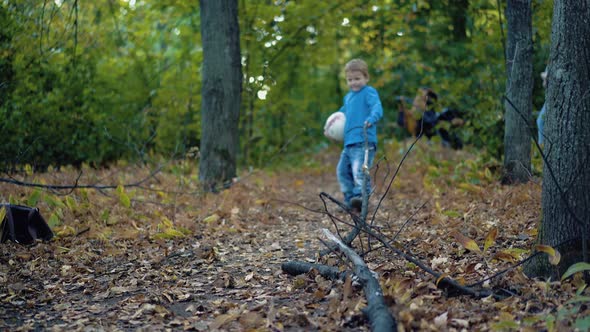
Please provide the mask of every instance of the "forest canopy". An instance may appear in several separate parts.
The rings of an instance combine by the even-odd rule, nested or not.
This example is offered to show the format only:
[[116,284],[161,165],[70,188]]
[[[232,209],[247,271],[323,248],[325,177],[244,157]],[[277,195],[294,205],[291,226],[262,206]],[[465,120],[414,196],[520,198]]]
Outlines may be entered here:
[[[1,2],[0,57],[0,127],[3,137],[0,154],[4,169],[27,164],[37,168],[84,163],[100,166],[119,159],[146,161],[155,156],[180,159],[200,143],[201,70],[202,56],[198,2],[135,0],[80,2],[76,0],[5,0]],[[504,50],[506,27],[503,4],[497,1],[328,1],[258,1],[240,1],[239,16],[243,80],[240,132],[241,145],[239,159],[241,165],[260,166],[279,152],[290,155],[320,149],[328,143],[322,136],[323,122],[328,115],[338,109],[346,88],[341,69],[350,58],[361,57],[369,63],[372,85],[379,90],[384,106],[385,118],[380,132],[384,139],[400,139],[404,134],[396,125],[395,96],[413,96],[417,88],[428,85],[438,93],[440,106],[463,110],[466,123],[460,134],[465,142],[488,151],[490,156],[500,158],[502,149],[503,107],[501,99],[505,89],[505,69]],[[534,111],[541,108],[544,94],[538,74],[545,68],[548,55],[552,1],[533,1],[534,70],[535,74]]]

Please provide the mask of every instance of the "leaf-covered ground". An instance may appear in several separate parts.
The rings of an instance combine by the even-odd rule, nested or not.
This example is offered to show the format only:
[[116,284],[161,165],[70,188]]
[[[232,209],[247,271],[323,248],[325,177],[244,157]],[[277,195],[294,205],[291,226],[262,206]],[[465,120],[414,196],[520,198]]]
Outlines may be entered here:
[[[45,174],[17,174],[14,179],[38,184],[128,184],[147,179],[137,186],[112,189],[79,189],[59,192],[4,183],[0,187],[0,200],[39,207],[57,235],[52,241],[28,246],[10,243],[0,244],[0,330],[85,330],[125,331],[130,330],[357,331],[370,329],[360,309],[366,305],[362,291],[355,283],[327,280],[314,271],[297,277],[283,273],[280,263],[297,260],[317,263],[322,227],[345,235],[350,229],[346,224],[329,218],[325,210],[349,224],[351,218],[329,201],[325,206],[318,193],[324,192],[340,198],[334,172],[339,150],[333,146],[320,154],[311,156],[298,169],[280,168],[244,173],[230,189],[217,194],[204,194],[198,189],[195,161],[173,162],[151,176],[154,168],[120,164],[109,169],[51,170]],[[435,270],[466,285],[479,282],[527,257],[533,245],[540,216],[540,178],[520,186],[501,186],[496,175],[498,164],[482,162],[477,154],[443,149],[421,142],[410,153],[393,181],[396,170],[410,142],[383,144],[373,173],[376,190],[370,201],[369,221],[394,241],[396,247],[410,253]],[[580,278],[546,282],[527,279],[517,267],[482,284],[514,295],[501,300],[463,296],[450,297],[436,286],[438,280],[364,236],[353,245],[379,277],[385,296],[401,330],[531,330],[563,331],[589,327],[588,292]],[[332,254],[319,259],[319,263],[346,268],[346,262]]]

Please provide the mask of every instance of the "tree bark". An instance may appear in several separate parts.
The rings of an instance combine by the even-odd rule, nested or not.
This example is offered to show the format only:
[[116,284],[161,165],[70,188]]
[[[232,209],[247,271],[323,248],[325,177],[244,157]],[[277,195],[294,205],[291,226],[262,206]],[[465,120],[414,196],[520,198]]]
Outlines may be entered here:
[[200,0],[200,7],[202,43],[203,47],[202,86],[201,154],[199,178],[205,190],[216,191],[220,186],[228,186],[236,175],[237,157],[239,146],[239,131],[238,131],[242,81],[237,0]]
[[531,159],[531,151],[530,120],[532,108],[533,76],[533,68],[532,57],[533,53],[532,32],[531,0],[507,0],[506,16],[508,27],[508,34],[506,52],[506,65],[507,75],[506,96],[508,100],[505,104],[504,165],[503,183],[519,183],[526,182],[530,179]]
[[548,158],[543,171],[542,205],[543,217],[539,228],[538,243],[553,246],[565,243],[557,248],[561,254],[561,263],[556,267],[550,266],[546,257],[540,256],[525,266],[525,271],[529,276],[558,278],[571,264],[584,260],[588,263],[588,255],[584,253],[590,233],[590,143],[590,4],[588,0],[557,0],[554,5],[550,57],[548,72],[547,107],[545,133],[545,152]]

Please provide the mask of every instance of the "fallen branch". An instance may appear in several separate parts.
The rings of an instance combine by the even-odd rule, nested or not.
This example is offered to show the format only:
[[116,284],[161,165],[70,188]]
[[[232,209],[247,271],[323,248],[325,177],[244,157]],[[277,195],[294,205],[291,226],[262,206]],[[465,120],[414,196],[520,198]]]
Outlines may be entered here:
[[307,273],[313,269],[317,270],[320,275],[325,278],[333,280],[344,280],[348,272],[341,272],[338,268],[326,265],[320,264],[297,261],[289,261],[291,262],[286,262],[281,265],[282,270],[287,273],[294,276]]
[[429,274],[435,277],[437,281],[436,282],[438,288],[450,288],[455,290],[460,294],[470,295],[477,298],[492,296],[497,299],[502,299],[504,298],[494,293],[490,290],[484,289],[477,290],[469,287],[463,286],[451,278],[435,271],[430,268],[425,264],[416,258],[393,246],[390,240],[383,235],[374,231],[370,227],[365,227],[362,231],[379,241],[384,246],[399,256],[414,264]]
[[[368,223],[366,222],[368,211],[368,194],[366,191],[366,183],[367,179],[370,175],[368,171],[368,166],[365,161],[362,166],[367,168],[367,173],[363,172],[363,208],[360,216],[350,213],[355,225],[347,235],[342,238],[345,244],[350,245],[359,234],[362,227]],[[377,211],[390,190],[394,181],[399,173],[404,162],[415,145],[420,139],[422,137],[421,132],[412,143],[409,148],[404,154],[393,175],[388,184],[386,191],[381,197],[378,204],[373,212],[370,224],[372,226],[374,222]],[[323,201],[323,197],[327,198],[344,210],[348,211],[348,207],[344,204],[330,195],[324,192],[320,192],[320,197]],[[365,153],[368,154],[368,141],[366,135],[366,126],[365,128]],[[320,252],[320,257],[327,254],[331,251],[327,249]]]
[[[350,212],[350,215],[353,220],[355,224],[350,232],[343,238],[343,242],[347,245],[351,245],[352,241],[357,237],[360,232],[361,226],[360,228],[359,223],[363,222],[360,217]],[[348,211],[348,207],[344,204],[329,194],[325,192],[321,192],[319,195],[323,202],[324,201],[324,197],[336,204],[342,209]],[[321,251],[319,256],[323,256],[331,252],[330,248]]]
[[335,243],[338,247],[354,265],[354,273],[358,278],[363,287],[367,302],[367,307],[361,311],[368,317],[372,331],[397,331],[397,324],[389,309],[383,297],[383,293],[380,285],[378,281],[374,276],[374,272],[370,270],[361,257],[353,250],[346,245],[327,229],[322,229],[323,233],[331,242]]
[[[28,182],[22,181],[12,178],[4,178],[0,177],[0,182],[7,183],[19,186],[30,187],[53,190],[63,190],[86,189],[95,189],[99,190],[108,189],[116,189],[120,184],[112,184],[106,185],[96,184],[92,185],[88,184],[78,184],[78,181],[81,175],[81,172],[77,177],[75,184],[71,185],[41,184],[43,183]],[[139,181],[127,184],[122,184],[120,185],[126,188],[133,187],[138,187],[145,182],[150,179],[155,177],[161,170],[164,166],[161,166]]]

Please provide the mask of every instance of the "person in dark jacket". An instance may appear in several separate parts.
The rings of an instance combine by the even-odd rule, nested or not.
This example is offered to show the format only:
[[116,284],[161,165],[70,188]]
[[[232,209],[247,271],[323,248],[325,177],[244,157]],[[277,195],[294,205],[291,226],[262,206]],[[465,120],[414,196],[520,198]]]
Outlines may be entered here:
[[412,136],[418,137],[424,135],[429,140],[436,135],[440,136],[444,146],[451,147],[455,149],[462,149],[463,143],[459,137],[440,124],[444,121],[450,123],[452,127],[457,127],[462,125],[463,121],[460,117],[460,111],[449,108],[444,108],[442,112],[436,112],[438,96],[431,88],[423,87],[418,89],[418,93],[412,102],[412,106],[409,111],[405,105],[406,97],[400,97],[396,98],[399,103],[398,125],[407,129]]

